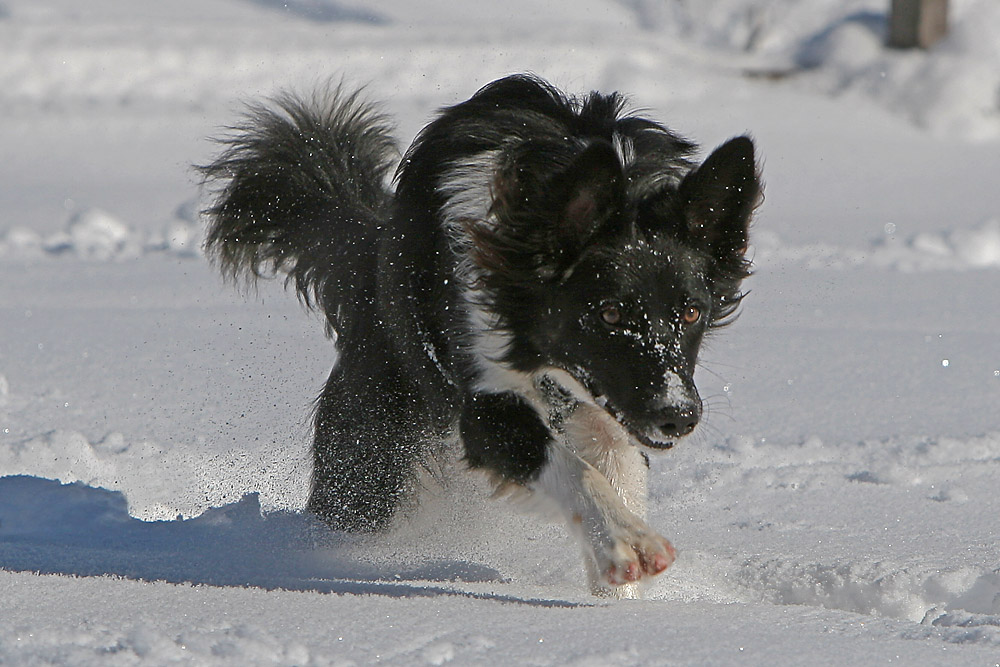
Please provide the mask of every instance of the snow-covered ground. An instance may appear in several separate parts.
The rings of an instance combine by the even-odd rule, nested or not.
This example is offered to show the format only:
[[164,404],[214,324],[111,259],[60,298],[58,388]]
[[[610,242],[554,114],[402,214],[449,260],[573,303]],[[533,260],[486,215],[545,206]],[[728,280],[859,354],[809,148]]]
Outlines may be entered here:
[[[952,33],[930,53],[883,50],[888,0],[663,0],[510,0],[503,2],[276,0],[0,0],[0,664],[517,664],[1000,664],[1000,138],[1000,7],[995,0],[952,0]],[[201,254],[195,165],[216,150],[207,139],[232,120],[242,101],[336,77],[363,84],[399,118],[399,137],[405,144],[440,105],[455,103],[497,75],[532,70],[571,90],[618,89],[707,148],[745,130],[754,133],[762,153],[768,197],[755,226],[756,273],[741,321],[709,342],[698,383],[710,406],[699,437],[653,461],[651,519],[679,549],[679,561],[637,601],[609,602],[587,597],[577,550],[563,530],[490,499],[480,481],[460,478],[430,492],[425,509],[391,535],[363,538],[327,534],[298,512],[306,495],[309,405],[334,360],[320,323],[274,284],[244,298],[219,279]]]

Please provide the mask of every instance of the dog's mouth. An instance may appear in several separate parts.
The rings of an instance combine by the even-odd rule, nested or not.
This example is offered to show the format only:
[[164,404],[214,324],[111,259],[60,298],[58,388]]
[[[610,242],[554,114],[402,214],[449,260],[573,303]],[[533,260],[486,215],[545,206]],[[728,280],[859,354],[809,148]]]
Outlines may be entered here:
[[606,395],[600,394],[592,394],[594,398],[594,403],[604,410],[638,442],[642,445],[651,449],[664,450],[670,449],[677,443],[678,437],[659,437],[659,434],[654,435],[648,431],[644,431],[634,427],[624,415],[608,400]]
[[543,383],[548,383],[547,387],[543,384],[543,391],[555,405],[561,404],[572,411],[572,404],[579,402],[594,405],[606,413],[639,445],[654,450],[665,450],[670,449],[689,433],[681,435],[665,432],[655,425],[640,426],[624,411],[614,404],[607,394],[589,374],[579,369],[574,372],[553,367],[543,375]]

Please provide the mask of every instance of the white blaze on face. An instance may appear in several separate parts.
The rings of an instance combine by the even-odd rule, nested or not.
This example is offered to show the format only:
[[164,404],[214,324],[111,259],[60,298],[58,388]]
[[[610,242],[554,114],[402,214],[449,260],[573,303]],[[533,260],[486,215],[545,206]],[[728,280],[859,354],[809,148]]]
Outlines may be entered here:
[[665,390],[660,395],[659,400],[665,406],[691,406],[695,404],[697,400],[686,386],[682,378],[675,372],[667,370],[664,375]]

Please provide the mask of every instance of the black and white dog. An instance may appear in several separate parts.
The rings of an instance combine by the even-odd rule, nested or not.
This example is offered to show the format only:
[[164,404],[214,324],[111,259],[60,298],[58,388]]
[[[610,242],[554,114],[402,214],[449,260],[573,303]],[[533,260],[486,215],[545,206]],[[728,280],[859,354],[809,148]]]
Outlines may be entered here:
[[699,165],[691,161],[695,146],[654,121],[626,112],[618,94],[570,98],[536,77],[516,74],[489,84],[465,102],[446,109],[422,131],[398,164],[393,190],[388,177],[398,157],[388,120],[356,94],[334,86],[307,98],[279,97],[272,106],[255,106],[227,138],[219,158],[202,169],[216,197],[208,211],[207,249],[227,275],[251,279],[281,271],[306,303],[323,312],[340,353],[317,404],[309,510],[337,529],[363,531],[385,528],[416,489],[419,470],[458,440],[468,466],[487,472],[501,490],[518,490],[554,501],[583,542],[592,590],[630,594],[625,584],[662,573],[675,559],[673,546],[645,523],[646,450],[666,450],[695,429],[703,408],[692,378],[700,345],[707,332],[731,320],[741,299],[740,283],[749,273],[746,232],[761,191],[752,141],[744,136],[729,140]]

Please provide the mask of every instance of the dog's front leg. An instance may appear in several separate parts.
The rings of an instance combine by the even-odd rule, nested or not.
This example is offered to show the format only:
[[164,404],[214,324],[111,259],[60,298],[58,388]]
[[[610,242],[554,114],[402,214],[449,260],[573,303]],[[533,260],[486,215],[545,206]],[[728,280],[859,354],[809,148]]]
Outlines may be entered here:
[[674,561],[675,553],[670,543],[627,508],[605,475],[557,440],[529,402],[513,392],[475,394],[467,400],[462,416],[461,427],[468,462],[474,467],[483,468],[492,473],[500,483],[515,484],[554,502],[568,520],[570,527],[582,540],[587,557],[592,589],[599,594],[613,592],[619,587],[662,572]]
[[592,592],[599,595],[613,594],[625,597],[636,597],[635,587],[621,588],[662,572],[673,563],[676,553],[671,544],[626,507],[608,479],[598,470],[560,443],[552,441],[547,462],[536,479],[529,483],[529,488],[554,500],[569,517],[571,527],[579,536],[584,546]]
[[[640,519],[645,521],[648,467],[648,458],[631,442],[627,433],[603,410],[592,404],[580,403],[565,419],[562,424],[566,445],[575,453],[597,469],[608,481],[627,510]],[[637,582],[609,588],[594,559],[585,555],[588,575],[592,591],[597,595],[611,595],[623,598],[640,598],[640,590]]]

